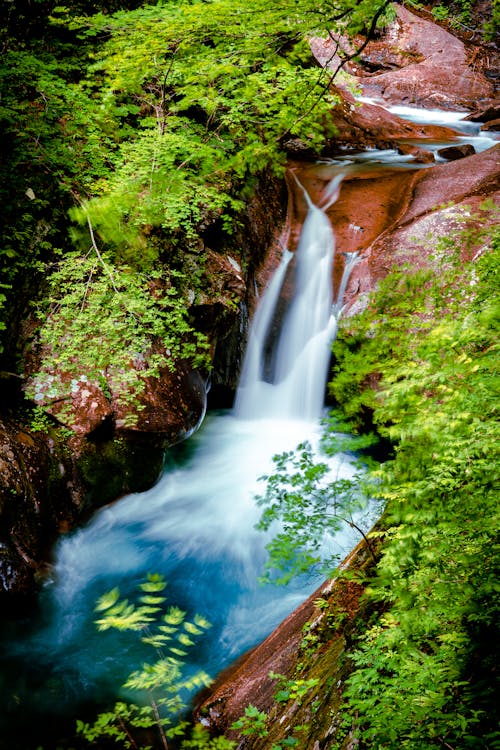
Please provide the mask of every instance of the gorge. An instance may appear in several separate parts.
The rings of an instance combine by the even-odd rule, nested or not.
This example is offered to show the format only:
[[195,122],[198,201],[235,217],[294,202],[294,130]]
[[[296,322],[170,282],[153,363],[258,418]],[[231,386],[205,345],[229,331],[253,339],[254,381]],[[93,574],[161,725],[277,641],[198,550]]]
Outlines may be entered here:
[[[419,431],[411,421],[415,404],[400,390],[403,413],[397,412],[397,384],[411,383],[414,359],[424,378],[426,333],[420,328],[419,316],[428,322],[432,338],[449,342],[431,350],[430,359],[441,359],[442,374],[429,376],[417,411],[425,412],[426,398],[437,422],[442,411],[449,426],[437,440],[444,446],[456,423],[474,425],[475,435],[484,434],[494,318],[485,321],[475,307],[474,284],[487,312],[489,303],[484,302],[489,247],[495,248],[496,204],[499,196],[499,137],[495,129],[479,132],[479,124],[464,124],[479,89],[457,88],[455,96],[430,83],[441,96],[430,100],[432,112],[409,105],[403,76],[393,86],[369,74],[368,100],[343,91],[337,104],[338,137],[328,141],[318,159],[299,137],[288,145],[287,170],[282,180],[262,180],[260,198],[248,202],[253,238],[262,243],[251,261],[248,238],[239,256],[236,244],[223,240],[216,253],[217,230],[202,235],[212,278],[210,291],[193,291],[193,313],[206,321],[215,364],[212,391],[205,393],[206,374],[181,367],[149,383],[135,427],[125,426],[111,379],[107,386],[82,380],[70,398],[71,416],[60,408],[62,401],[41,390],[38,404],[54,423],[73,430],[69,445],[84,457],[90,447],[103,469],[105,490],[99,499],[99,479],[82,482],[82,462],[71,462],[49,432],[47,438],[24,426],[18,430],[12,409],[6,422],[4,484],[45,510],[33,487],[58,488],[66,483],[74,507],[68,512],[54,494],[52,538],[33,543],[22,516],[14,515],[12,497],[2,501],[2,520],[12,535],[2,542],[2,580],[5,591],[22,590],[25,571],[41,577],[40,625],[34,625],[32,609],[6,620],[2,683],[7,708],[3,729],[9,749],[30,750],[43,742],[40,726],[52,716],[62,732],[46,739],[57,744],[78,742],[68,738],[76,704],[87,716],[111,699],[131,666],[120,662],[128,647],[106,643],[93,631],[93,602],[105,590],[119,584],[126,596],[146,572],[160,571],[168,581],[168,597],[190,612],[202,612],[214,625],[209,636],[196,651],[195,664],[214,674],[229,666],[210,694],[201,698],[195,714],[215,734],[224,732],[239,748],[305,747],[307,750],[353,746],[352,726],[340,730],[345,717],[335,711],[350,674],[345,664],[356,627],[373,634],[368,621],[375,621],[381,611],[380,632],[403,632],[406,616],[401,608],[391,621],[379,607],[362,598],[363,576],[372,574],[365,544],[360,544],[345,562],[353,580],[340,578],[321,587],[317,574],[280,592],[255,583],[264,563],[267,536],[254,530],[260,512],[252,497],[262,485],[255,480],[272,469],[271,455],[290,450],[305,439],[317,444],[327,378],[335,367],[329,401],[351,410],[351,430],[376,428],[390,445],[389,467],[406,449],[410,475],[420,472],[412,464],[412,436]],[[436,498],[435,514],[407,496],[408,516],[413,512],[421,529],[418,544],[397,501],[389,500],[388,537],[402,533],[401,561],[408,557],[417,572],[407,588],[415,592],[415,611],[427,611],[418,598],[418,550],[444,549],[437,567],[443,580],[454,580],[445,563],[452,549],[442,545],[458,534]],[[481,590],[488,591],[493,562],[484,554],[489,534],[470,507],[459,527],[470,560],[483,559]],[[488,633],[491,616],[451,615],[435,642],[450,644],[449,663],[453,665],[464,637],[455,620]],[[425,719],[407,719],[426,738],[408,740],[407,747],[457,747],[459,719],[448,713],[448,736],[441,727],[425,735]],[[468,670],[450,678],[450,693],[460,696],[460,677],[489,685],[489,656],[473,650]],[[306,698],[283,701],[281,715],[271,672],[296,685],[312,674],[318,681]],[[424,312],[416,301],[410,316],[390,285],[393,266],[406,274],[406,295],[413,294],[413,283],[428,295]],[[248,307],[254,313],[233,412],[212,408],[227,405],[226,390],[233,391],[239,347]],[[250,703],[267,715],[267,734],[230,732],[231,723],[242,716]],[[461,433],[451,464],[465,484],[467,472],[458,463],[463,442],[480,471],[485,451],[468,432]],[[465,719],[463,747],[489,747],[493,716],[474,734],[474,720]],[[357,320],[385,303],[370,302],[369,295],[379,284],[388,299],[396,300],[359,333]],[[128,473],[128,446],[122,462],[107,447],[137,440],[138,470]],[[363,394],[366,400],[354,408],[353,392],[381,382],[391,407]],[[477,153],[458,159],[439,155],[441,149],[470,142]],[[434,658],[432,622],[414,661]],[[483,113],[496,104],[490,83],[476,75],[473,86],[483,85]],[[40,566],[54,537],[54,526],[65,534],[57,544],[48,573]],[[339,477],[352,477],[350,458],[333,457],[332,471]],[[434,467],[425,454],[421,456],[421,477],[428,476],[441,464],[437,447],[434,448]],[[363,736],[367,747],[395,747],[378,726],[376,740]],[[380,349],[365,371],[359,353],[375,341]],[[485,520],[496,524],[487,504],[490,478],[487,471],[477,499],[484,493]],[[467,332],[467,305],[480,333],[457,345]],[[459,267],[463,275],[462,318],[454,297]],[[161,478],[153,485],[161,466],[164,446],[191,437],[168,452]],[[381,580],[394,546],[379,554]],[[397,9],[400,28],[412,24],[408,9]],[[446,401],[466,399],[451,420]],[[341,340],[329,354],[342,308]],[[281,622],[278,628],[262,645],[239,659]],[[384,336],[393,352],[393,363],[385,361]],[[98,504],[111,502],[77,530]],[[365,57],[372,66],[374,57],[380,62],[380,46]],[[446,493],[437,477],[434,491],[437,499]],[[439,596],[439,573],[428,596]],[[433,445],[435,426],[421,439]],[[345,555],[359,537],[347,536]],[[317,645],[304,649],[304,632]],[[483,377],[480,387],[471,388],[478,371]],[[285,217],[284,182],[288,188],[288,210]],[[411,573],[400,571],[401,589]],[[458,345],[454,368],[447,361]],[[332,626],[334,609],[343,627]],[[417,705],[425,690],[406,703]],[[22,477],[23,466],[38,465]],[[460,584],[466,597],[470,581]],[[109,467],[118,467],[116,483]],[[310,672],[297,662],[310,661]]]

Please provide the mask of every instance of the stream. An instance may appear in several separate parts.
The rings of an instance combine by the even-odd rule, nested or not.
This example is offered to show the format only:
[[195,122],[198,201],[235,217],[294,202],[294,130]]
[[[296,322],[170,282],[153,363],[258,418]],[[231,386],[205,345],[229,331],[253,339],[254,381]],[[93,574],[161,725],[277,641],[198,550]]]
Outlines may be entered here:
[[[115,697],[117,687],[143,657],[128,634],[98,634],[93,623],[95,599],[116,586],[128,597],[149,571],[166,576],[168,601],[186,610],[189,618],[199,612],[213,625],[193,651],[191,669],[203,669],[213,676],[260,641],[319,585],[321,578],[313,573],[284,588],[258,584],[265,560],[267,537],[254,529],[261,513],[254,496],[265,491],[260,477],[273,469],[272,455],[291,450],[306,439],[317,449],[320,437],[331,342],[335,335],[345,287],[356,257],[348,257],[336,300],[331,289],[332,268],[335,261],[335,236],[326,212],[339,195],[343,174],[371,163],[410,167],[409,159],[394,152],[372,151],[331,160],[331,180],[317,206],[300,184],[308,208],[296,253],[284,249],[281,262],[259,304],[252,324],[240,383],[233,410],[209,413],[201,428],[185,443],[168,451],[163,476],[150,491],[128,496],[98,511],[86,526],[62,538],[55,549],[53,570],[40,597],[37,618],[5,627],[0,662],[0,694],[3,708],[0,720],[0,749],[31,750],[44,742],[51,724],[70,736],[76,717],[90,716]],[[496,136],[482,136],[472,123],[461,123],[464,113],[442,113],[447,125],[454,128],[479,151],[498,141]],[[331,471],[335,476],[350,477],[352,456],[341,454],[331,459]],[[343,557],[359,539],[350,531],[324,543],[334,545]],[[285,313],[280,312],[279,334],[271,338],[284,283],[294,287]],[[403,117],[423,117],[421,109],[413,113],[404,108]],[[367,531],[373,520],[368,513],[362,524]],[[428,123],[439,115],[426,113]]]

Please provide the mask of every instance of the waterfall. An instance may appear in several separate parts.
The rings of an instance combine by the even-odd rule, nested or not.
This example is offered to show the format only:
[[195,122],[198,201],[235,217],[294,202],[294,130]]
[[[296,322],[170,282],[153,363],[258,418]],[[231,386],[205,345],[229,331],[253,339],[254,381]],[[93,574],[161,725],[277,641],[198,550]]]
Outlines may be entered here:
[[335,235],[326,211],[338,198],[342,175],[336,175],[325,189],[320,205],[315,205],[299,180],[295,178],[305,198],[308,210],[293,261],[293,295],[285,311],[272,360],[266,364],[265,357],[266,343],[276,314],[281,292],[293,254],[285,249],[281,263],[259,305],[249,336],[249,343],[243,366],[241,382],[236,398],[235,411],[237,417],[248,419],[275,418],[319,419],[323,406],[325,383],[327,378],[331,342],[336,332],[338,317],[349,274],[356,259],[351,257],[346,262],[336,304],[332,304],[332,275],[335,252]]
[[[348,272],[356,258],[348,259],[336,301],[332,294],[332,267],[334,259],[334,233],[325,212],[337,197],[341,178],[337,176],[327,187],[317,207],[301,185],[308,209],[296,253],[284,249],[282,260],[258,306],[250,332],[241,384],[234,411],[209,414],[198,432],[168,454],[168,466],[157,484],[147,492],[132,494],[98,511],[86,526],[62,537],[54,553],[53,579],[47,583],[40,600],[40,619],[28,637],[13,639],[5,646],[11,675],[0,698],[10,701],[5,717],[0,716],[0,736],[11,721],[11,730],[22,746],[24,734],[30,732],[24,716],[37,717],[32,731],[45,721],[57,725],[62,714],[79,715],[78,701],[94,700],[109,704],[126,675],[137,666],[137,653],[112,632],[105,637],[94,628],[94,604],[100,595],[118,586],[123,596],[132,596],[136,585],[149,571],[163,574],[168,582],[168,599],[192,615],[199,611],[213,626],[191,656],[190,668],[207,670],[213,676],[261,640],[318,586],[322,578],[312,573],[279,590],[257,583],[267,556],[265,549],[270,537],[254,528],[262,513],[254,498],[265,490],[258,478],[274,471],[273,454],[293,450],[306,439],[315,448],[321,439],[320,421],[331,340],[335,334]],[[327,457],[334,477],[349,478],[355,471],[346,455]],[[339,555],[346,554],[356,542],[356,534],[347,530],[334,538]],[[269,335],[278,328],[285,286],[292,291],[271,356]],[[21,695],[19,707],[11,695]]]

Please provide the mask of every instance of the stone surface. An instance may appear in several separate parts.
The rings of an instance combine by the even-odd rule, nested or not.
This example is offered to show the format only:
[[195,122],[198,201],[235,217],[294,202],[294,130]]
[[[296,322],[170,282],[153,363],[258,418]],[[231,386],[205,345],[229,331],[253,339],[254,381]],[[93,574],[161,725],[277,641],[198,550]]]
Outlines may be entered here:
[[339,147],[355,147],[359,150],[369,147],[384,148],[396,148],[401,140],[417,140],[422,141],[421,148],[425,148],[425,140],[453,140],[456,136],[456,132],[447,127],[434,125],[424,125],[413,123],[387,111],[384,107],[374,103],[361,102],[354,99],[350,93],[337,89],[342,101],[333,109],[333,119],[337,132],[336,137],[327,143],[324,150],[326,155],[338,152]]
[[[349,90],[361,86],[364,96],[379,98],[390,104],[413,104],[422,107],[458,110],[465,108],[475,110],[479,117],[497,106],[495,86],[482,71],[492,64],[494,69],[498,63],[498,51],[490,48],[483,50],[478,46],[467,47],[464,42],[431,20],[416,15],[398,3],[396,7],[397,18],[365,47],[355,60],[347,62],[340,68],[341,61],[337,53],[337,43],[345,54],[350,55],[366,41],[360,37],[351,42],[341,37],[314,38],[310,43],[312,51],[319,64],[332,71],[343,70],[335,81]],[[482,56],[486,61],[480,64]]]
[[447,147],[440,149],[437,152],[439,156],[449,161],[463,158],[475,154],[475,148],[470,144],[462,144]]
[[487,122],[482,126],[481,130],[489,132],[489,131],[496,132],[500,132],[500,118],[498,119],[492,120]]
[[381,72],[369,72],[363,66],[363,60],[357,68],[352,67],[351,72],[355,73],[362,85],[364,94],[368,96],[379,96],[391,103],[414,104],[430,108],[455,109],[477,107],[480,100],[486,104],[496,96],[493,85],[474,65],[470,65],[466,48],[463,42],[438,25],[415,15],[401,5],[397,5],[397,19],[377,41],[369,43],[365,56],[369,59],[377,56],[382,60],[386,60],[385,50],[391,50],[389,59],[393,62],[395,48],[401,57],[397,69]]
[[[209,690],[209,695],[202,696],[195,712],[196,717],[215,734],[224,732],[225,736],[236,741],[238,750],[249,747],[253,750],[268,750],[273,744],[285,740],[293,731],[292,726],[305,726],[301,735],[304,747],[313,748],[313,742],[320,742],[322,747],[327,747],[335,721],[334,708],[340,703],[341,687],[349,672],[347,661],[340,658],[350,641],[353,626],[364,605],[361,596],[364,588],[354,580],[347,581],[341,578],[328,582],[320,587],[261,643],[220,676]],[[294,680],[301,671],[299,662],[307,663],[307,679],[317,679],[317,685],[310,689],[302,701],[289,702],[283,708],[272,699],[280,686],[270,676],[270,672]],[[269,733],[264,739],[254,735],[248,738],[229,729],[230,725],[244,714],[249,703],[269,714]],[[365,545],[361,542],[338,568],[349,569],[351,575],[371,564]],[[330,615],[335,612],[348,621],[347,627],[336,628],[329,623],[325,610],[316,606],[318,598],[329,602]],[[314,639],[318,635],[318,646],[314,648]],[[303,640],[307,634],[311,640]]]
[[173,372],[164,367],[158,378],[152,377],[145,379],[145,391],[139,395],[140,409],[132,409],[138,420],[131,424],[128,419],[129,409],[114,400],[114,423],[116,432],[127,431],[163,434],[171,445],[184,439],[198,427],[205,413],[206,405],[206,389],[205,380],[200,373],[191,369],[187,364],[179,362]]
[[464,118],[469,121],[483,123],[489,123],[496,122],[500,121],[500,106],[490,106],[484,109],[475,109],[473,113]]

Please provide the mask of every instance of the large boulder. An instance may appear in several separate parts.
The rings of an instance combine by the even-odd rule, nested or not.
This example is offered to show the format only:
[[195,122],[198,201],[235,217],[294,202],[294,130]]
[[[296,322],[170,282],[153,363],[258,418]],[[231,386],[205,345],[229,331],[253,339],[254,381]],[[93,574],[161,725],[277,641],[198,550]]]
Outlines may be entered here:
[[[482,72],[475,56],[470,56],[464,42],[436,23],[416,15],[400,4],[396,6],[396,18],[376,39],[368,43],[354,62],[349,62],[344,68],[362,88],[365,96],[380,98],[391,104],[412,104],[429,108],[454,109],[474,109],[481,105],[485,107],[494,101],[495,93],[494,86]],[[343,38],[314,41],[313,51],[320,63],[334,69],[339,66],[340,58],[335,54],[337,42],[348,55],[365,42],[360,38],[351,43]]]
[[[323,151],[326,155],[338,153],[346,147],[359,150],[367,148],[395,148],[400,149],[400,143],[417,140],[422,142],[423,149],[426,141],[437,140],[443,141],[453,140],[457,135],[455,131],[450,128],[438,125],[413,123],[391,112],[378,104],[355,99],[351,93],[339,87],[337,91],[339,100],[332,113],[333,120],[336,130],[335,137],[327,141]],[[430,153],[426,160],[433,161],[434,157]],[[416,152],[414,147],[407,149],[408,153]]]

